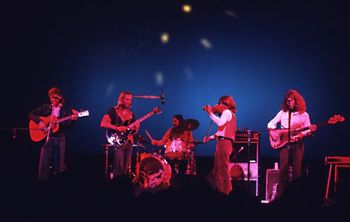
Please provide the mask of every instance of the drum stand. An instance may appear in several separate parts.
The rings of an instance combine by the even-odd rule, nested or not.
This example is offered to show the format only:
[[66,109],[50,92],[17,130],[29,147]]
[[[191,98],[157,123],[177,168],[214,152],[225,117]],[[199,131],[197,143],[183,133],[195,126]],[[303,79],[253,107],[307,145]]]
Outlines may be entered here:
[[109,154],[109,148],[113,146],[114,145],[108,144],[101,144],[104,146],[105,152],[105,178],[108,180],[112,180],[114,177],[113,172],[110,172]]
[[140,154],[138,149],[137,147],[136,154],[135,168],[133,173],[131,169],[130,170],[131,174],[133,177],[132,182],[134,183],[138,183],[139,179],[139,176],[137,170],[139,169],[140,161]]
[[198,174],[196,172],[196,163],[194,151],[190,150],[187,158],[187,168],[185,174],[188,175],[194,175]]

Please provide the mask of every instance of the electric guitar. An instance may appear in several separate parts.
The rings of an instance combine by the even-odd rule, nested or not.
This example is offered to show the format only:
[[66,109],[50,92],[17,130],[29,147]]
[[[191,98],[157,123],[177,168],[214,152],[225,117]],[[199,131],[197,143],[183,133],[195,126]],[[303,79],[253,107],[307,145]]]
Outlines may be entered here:
[[[127,130],[122,132],[123,131],[119,131],[108,129],[106,131],[106,138],[109,144],[110,143],[111,145],[115,145],[118,147],[125,145],[128,141],[129,134],[130,135],[131,135],[133,130],[132,130],[138,121],[140,123],[152,116],[152,115],[161,113],[161,112],[160,108],[157,107],[153,109],[153,110],[142,117],[138,119],[134,122],[126,126]],[[125,121],[124,123],[119,126],[125,126],[128,121]]]
[[[287,143],[288,143],[288,129],[275,129],[269,131],[269,136],[271,147],[274,149],[278,149],[282,147]],[[301,132],[311,129],[311,130],[316,126],[318,127],[328,125],[333,125],[339,122],[341,122],[346,121],[344,117],[340,115],[333,115],[335,116],[329,118],[328,121],[311,125],[312,126],[296,129],[291,129],[290,132],[291,137],[295,136],[296,135]],[[295,142],[297,140],[293,139],[295,140],[291,140],[291,142]]]
[[[59,119],[55,116],[51,115],[50,116],[44,117],[39,117],[41,120],[47,127],[43,129],[40,128],[39,124],[38,124],[32,120],[29,121],[29,131],[31,139],[35,142],[38,142],[42,140],[47,137],[48,133],[54,133],[58,131],[59,129],[59,123],[61,123],[65,121],[70,120],[73,115],[72,115]],[[82,117],[89,116],[89,112],[90,111],[86,110],[78,113],[78,117]]]

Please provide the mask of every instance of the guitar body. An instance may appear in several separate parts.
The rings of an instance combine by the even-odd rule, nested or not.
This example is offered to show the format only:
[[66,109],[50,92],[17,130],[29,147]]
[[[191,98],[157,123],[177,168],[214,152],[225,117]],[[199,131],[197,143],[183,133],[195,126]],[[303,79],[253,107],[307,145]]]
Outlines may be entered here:
[[122,132],[109,129],[106,130],[106,138],[109,144],[114,145],[117,147],[120,147],[126,144],[135,131],[133,130],[132,130],[135,125],[137,122],[140,123],[145,120],[152,116],[152,115],[161,113],[161,112],[160,108],[156,107],[150,112],[139,119],[128,125],[125,124],[129,122],[127,121],[125,121],[122,125],[127,127],[127,130]]
[[[72,115],[59,119],[55,116],[51,115],[46,117],[39,116],[40,120],[46,125],[46,129],[40,129],[40,126],[32,120],[29,121],[29,129],[30,137],[34,142],[38,142],[42,140],[47,137],[48,133],[49,133],[47,128],[50,126],[50,133],[56,133],[59,129],[59,123],[66,121],[71,119]],[[90,111],[86,110],[78,113],[77,114],[78,117],[82,117],[89,116],[89,112]]]
[[[29,130],[31,139],[35,142],[38,142],[42,140],[47,137],[48,131],[49,130],[44,129],[40,129],[39,124],[36,123],[32,120],[30,120],[29,125]],[[47,117],[40,117],[41,121],[48,127],[51,120],[51,133],[55,133],[57,132],[59,128],[58,119],[56,116],[49,116]]]
[[269,138],[271,146],[274,149],[278,149],[284,146],[288,141],[288,130],[284,129],[276,129],[274,130],[270,130],[269,133]]
[[[109,143],[118,147],[122,146],[127,144],[128,141],[132,135],[132,133],[133,133],[131,129],[129,129],[123,132],[109,129],[107,129],[106,132],[106,138],[108,142]],[[124,126],[128,126],[125,123],[121,125]],[[120,124],[119,126],[121,126]]]
[[106,131],[106,136],[108,143],[113,144],[111,145],[115,145],[118,147],[125,145],[128,141],[130,137],[131,130],[129,130],[122,132],[112,130],[108,129]]

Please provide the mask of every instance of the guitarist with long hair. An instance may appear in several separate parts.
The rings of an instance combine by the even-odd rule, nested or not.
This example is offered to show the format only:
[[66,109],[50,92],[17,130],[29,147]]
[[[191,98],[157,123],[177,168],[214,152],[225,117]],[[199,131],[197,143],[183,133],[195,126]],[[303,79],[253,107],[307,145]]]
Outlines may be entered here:
[[[38,179],[40,180],[46,180],[51,175],[55,175],[63,172],[67,169],[65,160],[66,150],[66,138],[65,133],[67,129],[72,127],[74,122],[78,119],[77,111],[73,109],[69,110],[64,107],[64,101],[63,94],[60,88],[56,87],[48,89],[48,95],[50,102],[30,111],[28,116],[30,121],[32,121],[39,126],[35,129],[30,129],[35,135],[40,133],[44,135],[45,142],[40,151]],[[60,123],[57,122],[58,118],[63,118],[64,116],[70,120]],[[33,141],[39,142],[42,138]]]
[[[306,104],[304,99],[296,90],[292,89],[285,94],[281,105],[281,109],[272,120],[268,122],[267,127],[270,133],[270,137],[274,135],[274,131],[277,127],[279,125],[281,129],[288,129],[288,142],[280,148],[279,158],[280,166],[279,177],[276,198],[280,198],[284,191],[287,183],[302,177],[302,164],[304,152],[304,145],[303,138],[312,134],[317,128],[315,125],[311,125],[309,114],[306,111]],[[305,128],[308,127],[307,130],[293,134],[290,132],[294,129]]]
[[[128,175],[131,164],[132,150],[132,146],[134,142],[133,133],[128,133],[129,130],[131,130],[135,132],[139,130],[140,124],[136,119],[134,114],[131,110],[133,96],[131,92],[127,91],[122,91],[118,98],[117,104],[108,110],[108,111],[103,117],[100,124],[100,127],[113,131],[120,135],[127,135],[126,142],[118,144],[116,141],[114,144],[114,154],[112,168],[113,174],[112,178],[122,175]],[[133,129],[128,129],[127,125],[128,126],[134,122]]]

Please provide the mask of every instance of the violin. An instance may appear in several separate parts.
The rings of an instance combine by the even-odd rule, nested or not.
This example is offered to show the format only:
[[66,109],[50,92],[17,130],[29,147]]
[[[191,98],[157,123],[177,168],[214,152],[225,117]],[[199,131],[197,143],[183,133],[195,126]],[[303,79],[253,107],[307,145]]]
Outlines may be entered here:
[[215,104],[215,105],[211,107],[212,106],[208,105],[203,106],[203,110],[207,112],[211,109],[211,112],[215,114],[221,114],[223,111],[223,106],[222,108],[219,104]]

